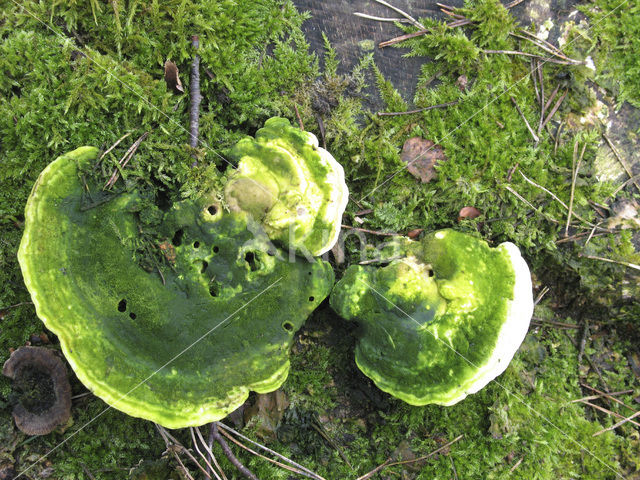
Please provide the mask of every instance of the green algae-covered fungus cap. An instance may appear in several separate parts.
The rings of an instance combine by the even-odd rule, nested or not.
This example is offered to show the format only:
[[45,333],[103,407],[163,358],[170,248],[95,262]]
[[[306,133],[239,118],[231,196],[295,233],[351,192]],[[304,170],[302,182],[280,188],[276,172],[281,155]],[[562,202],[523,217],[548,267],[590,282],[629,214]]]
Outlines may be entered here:
[[244,214],[227,214],[212,197],[181,201],[163,212],[139,193],[123,191],[113,195],[85,183],[83,173],[96,163],[97,149],[85,146],[56,159],[41,174],[26,205],[24,234],[19,251],[20,265],[39,317],[59,338],[64,354],[80,380],[98,396],[117,409],[174,428],[199,425],[222,418],[242,404],[251,390],[262,393],[276,390],[286,379],[289,367],[288,355],[294,334],[309,315],[328,294],[333,283],[333,271],[325,261],[282,260],[283,254],[249,232]]
[[533,310],[532,286],[529,270],[517,247],[511,243],[504,243],[492,249],[482,240],[451,230],[442,230],[427,235],[419,242],[401,239],[390,246],[395,259],[385,266],[379,267],[354,265],[347,269],[343,278],[335,286],[330,299],[332,307],[345,319],[358,321],[361,333],[356,349],[356,362],[359,368],[383,390],[413,405],[439,404],[451,405],[478,391],[505,370],[526,335]]
[[348,201],[348,191],[344,178],[343,168],[328,151],[318,146],[318,139],[311,133],[292,127],[287,119],[275,117],[267,120],[263,128],[256,133],[255,138],[249,137],[243,139],[233,148],[231,156],[239,161],[237,169],[230,177],[225,190],[225,199],[232,211],[245,211],[261,224],[269,238],[291,248],[307,250],[311,255],[321,255],[331,249],[337,240],[341,225],[341,219]]

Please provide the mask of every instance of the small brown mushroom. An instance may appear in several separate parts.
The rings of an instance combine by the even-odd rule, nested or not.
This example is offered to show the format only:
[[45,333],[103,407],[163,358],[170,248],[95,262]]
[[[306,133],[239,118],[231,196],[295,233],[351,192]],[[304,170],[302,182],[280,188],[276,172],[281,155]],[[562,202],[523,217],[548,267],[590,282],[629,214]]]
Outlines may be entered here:
[[29,435],[44,435],[50,433],[59,425],[67,423],[70,417],[71,397],[71,389],[67,376],[67,371],[63,362],[51,349],[25,346],[20,348],[13,352],[3,367],[2,374],[14,380],[14,390],[19,396],[13,410],[13,416],[17,427],[23,432]]

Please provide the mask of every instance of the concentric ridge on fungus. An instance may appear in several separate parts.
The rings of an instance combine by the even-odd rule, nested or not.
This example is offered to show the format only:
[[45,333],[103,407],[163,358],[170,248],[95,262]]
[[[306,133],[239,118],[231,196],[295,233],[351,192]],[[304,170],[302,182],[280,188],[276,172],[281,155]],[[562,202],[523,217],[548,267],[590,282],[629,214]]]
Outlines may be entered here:
[[[81,173],[93,167],[99,151],[92,147],[82,147],[56,159],[40,175],[26,204],[25,229],[18,255],[23,275],[40,319],[59,337],[62,350],[79,379],[95,394],[117,409],[171,428],[200,425],[223,418],[245,401],[250,390],[263,393],[277,389],[286,379],[289,368],[288,354],[295,332],[329,292],[334,278],[330,265],[318,259],[311,262],[299,259],[289,262],[265,240],[255,237],[247,228],[246,214],[224,212],[213,196],[179,202],[164,213],[134,192],[107,195],[99,186],[82,184]],[[165,253],[151,269],[144,269],[139,260],[142,251]],[[155,216],[162,220],[150,226],[141,219]],[[140,232],[151,227],[152,231],[144,237]]]

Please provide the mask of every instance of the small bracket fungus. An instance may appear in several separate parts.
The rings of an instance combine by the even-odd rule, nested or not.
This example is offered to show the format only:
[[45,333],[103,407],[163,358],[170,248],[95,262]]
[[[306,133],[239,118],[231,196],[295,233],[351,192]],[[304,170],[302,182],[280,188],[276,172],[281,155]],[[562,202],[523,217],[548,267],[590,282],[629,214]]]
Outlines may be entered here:
[[395,240],[389,248],[395,260],[380,268],[354,265],[347,269],[343,278],[336,284],[330,299],[332,307],[345,319],[360,322],[361,334],[355,353],[357,366],[383,390],[413,405],[439,404],[451,405],[478,391],[504,371],[526,335],[533,310],[532,286],[529,270],[517,247],[509,242],[490,249],[486,242],[453,230],[442,230],[427,235],[419,242],[403,239]]
[[50,349],[35,347],[21,347],[12,353],[10,357],[4,364],[2,374],[14,380],[14,388],[18,393],[18,400],[13,410],[13,415],[17,427],[23,432],[29,435],[44,435],[50,433],[59,425],[66,424],[70,418],[71,398],[71,390],[65,366],[62,360]]
[[292,127],[287,119],[275,117],[266,121],[265,126],[257,132],[255,138],[248,137],[239,141],[232,151],[231,156],[239,161],[237,169],[230,177],[225,189],[225,199],[232,211],[245,211],[262,225],[269,238],[291,248],[307,250],[312,255],[321,255],[331,249],[337,240],[341,226],[341,219],[348,201],[348,191],[344,178],[343,168],[328,151],[318,146],[318,140],[313,134]]
[[296,331],[330,291],[334,277],[330,265],[320,259],[281,261],[282,253],[275,251],[268,241],[254,236],[248,229],[246,214],[226,213],[212,196],[178,202],[164,212],[136,192],[121,192],[105,200],[103,191],[82,181],[82,172],[89,171],[97,159],[97,148],[82,147],[55,160],[41,173],[28,201],[25,213],[25,229],[19,252],[20,265],[39,317],[59,338],[63,352],[80,380],[93,392],[115,408],[171,428],[200,425],[223,418],[243,403],[251,390],[264,394],[280,387],[289,371],[288,353]]

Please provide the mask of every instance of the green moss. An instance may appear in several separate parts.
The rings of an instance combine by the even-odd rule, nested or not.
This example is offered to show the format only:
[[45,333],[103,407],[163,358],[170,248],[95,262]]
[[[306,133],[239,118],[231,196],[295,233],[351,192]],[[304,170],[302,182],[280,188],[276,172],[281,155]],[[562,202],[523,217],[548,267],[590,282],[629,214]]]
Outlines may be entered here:
[[621,2],[617,0],[591,0],[578,8],[589,17],[591,28],[588,34],[598,71],[597,76],[598,82],[616,95],[618,104],[627,101],[636,107],[640,107],[640,60],[637,54],[640,43],[640,7],[632,2]]
[[[606,305],[619,303],[620,280],[637,283],[624,267],[581,258],[582,244],[556,243],[562,236],[567,212],[546,194],[509,171],[515,164],[526,176],[569,202],[574,138],[589,143],[576,187],[575,212],[591,221],[599,220],[588,200],[607,204],[614,186],[597,182],[591,171],[598,131],[579,135],[574,128],[564,128],[557,154],[547,130],[536,147],[508,96],[513,96],[535,129],[539,112],[528,73],[529,63],[520,58],[479,53],[481,49],[537,50],[504,35],[514,20],[494,1],[466,2],[464,14],[482,22],[477,28],[449,30],[429,19],[433,34],[398,45],[409,53],[437,59],[424,65],[414,99],[402,98],[382,75],[372,75],[370,55],[350,74],[337,74],[339,57],[329,51],[326,71],[321,76],[299,28],[305,18],[287,1],[229,2],[20,2],[0,1],[0,130],[2,154],[0,186],[0,309],[28,300],[15,256],[22,233],[24,205],[39,171],[62,152],[88,143],[105,148],[130,130],[133,134],[105,159],[95,174],[105,182],[130,144],[145,131],[151,132],[124,173],[128,188],[147,189],[149,203],[158,195],[169,203],[213,189],[222,190],[225,150],[276,114],[294,120],[296,103],[306,128],[322,139],[316,118],[323,118],[326,146],[345,168],[354,203],[350,203],[344,223],[354,222],[355,212],[370,207],[375,212],[361,216],[364,228],[400,231],[453,227],[496,242],[512,240],[522,248],[542,283],[552,279],[552,307],[585,303],[607,327],[605,339],[586,346],[589,354],[613,352],[605,361],[614,367],[602,372],[612,391],[638,386],[624,358],[637,337],[638,306],[629,302],[618,310],[593,309],[603,290],[610,292]],[[461,478],[549,478],[553,477],[614,478],[612,473],[496,384],[453,407],[410,407],[379,392],[353,365],[353,333],[330,313],[318,315],[322,327],[310,326],[300,337],[286,389],[295,406],[285,424],[303,433],[292,444],[283,438],[268,445],[330,478],[355,478],[393,456],[424,455],[460,434],[466,434],[449,452]],[[599,384],[593,371],[579,378],[576,353],[567,336],[546,329],[531,336],[499,382],[558,427],[612,464],[618,461],[625,476],[637,474],[638,442],[629,427],[592,438],[591,434],[615,420],[569,401],[584,395],[577,381]],[[149,423],[109,410],[51,454],[55,478],[88,479],[83,463],[97,480],[126,478],[128,469],[142,460],[158,460],[166,447]],[[628,5],[605,17],[617,4],[598,0],[589,5],[596,36],[573,44],[568,53],[592,54],[597,65],[611,68],[599,73],[598,81],[615,92],[619,82],[620,100],[634,102],[637,7]],[[196,169],[186,144],[187,98],[166,91],[162,67],[167,57],[178,63],[184,88],[189,89],[190,35],[200,34],[204,73],[201,136],[208,146],[198,149],[199,165]],[[441,144],[449,160],[438,165],[438,180],[422,185],[405,171],[399,155],[404,141],[416,135]],[[593,100],[584,83],[590,75],[586,68],[544,65],[546,87],[570,90],[557,118],[580,114]],[[14,454],[24,467],[99,414],[106,404],[85,396],[74,403],[74,426],[66,433],[19,442]],[[26,304],[0,313],[0,362],[15,348],[43,329],[32,305]],[[363,109],[362,87],[368,83],[379,85],[390,111],[460,100],[456,106],[409,116],[380,118]],[[633,262],[630,234],[593,236],[589,253]],[[451,460],[443,454],[405,473],[416,478],[452,478]],[[253,456],[238,454],[262,479],[287,478],[288,474]],[[310,425],[314,414],[354,465],[355,473]],[[10,425],[9,380],[1,378],[0,394],[2,426]],[[468,205],[481,209],[482,217],[457,223],[459,209]],[[350,238],[346,244],[347,264],[359,261],[358,240]],[[150,103],[144,102],[107,72],[122,78]],[[456,82],[461,73],[468,77],[468,88],[461,92]],[[505,189],[507,185],[536,207],[528,206]],[[32,17],[31,12],[64,36],[64,40]],[[189,444],[188,433],[178,432],[180,439]],[[233,471],[218,450],[228,474]],[[74,380],[75,394],[84,391]]]

